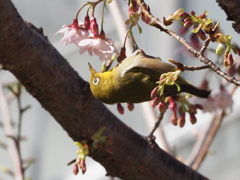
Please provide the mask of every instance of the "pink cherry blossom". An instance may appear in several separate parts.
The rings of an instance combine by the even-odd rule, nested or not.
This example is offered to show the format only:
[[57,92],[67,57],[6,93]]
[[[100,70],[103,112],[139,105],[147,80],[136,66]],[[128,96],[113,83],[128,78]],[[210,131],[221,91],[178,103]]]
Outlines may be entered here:
[[88,37],[89,34],[87,30],[85,30],[84,26],[83,28],[84,24],[85,23],[79,22],[78,23],[76,19],[74,19],[72,24],[70,25],[65,25],[57,32],[54,34],[63,33],[63,38],[62,36],[61,42],[65,45],[72,44],[70,43],[75,43],[77,45],[82,40]]
[[113,42],[109,37],[105,36],[105,38],[104,39],[99,37],[90,37],[86,39],[81,40],[78,44],[78,45],[80,48],[80,54],[82,54],[87,51],[88,51],[89,55],[93,56],[92,55],[93,53],[98,56],[99,56],[100,60],[102,61],[106,60],[110,60],[112,56],[113,51],[114,52],[117,54],[119,54],[119,53],[115,46]]

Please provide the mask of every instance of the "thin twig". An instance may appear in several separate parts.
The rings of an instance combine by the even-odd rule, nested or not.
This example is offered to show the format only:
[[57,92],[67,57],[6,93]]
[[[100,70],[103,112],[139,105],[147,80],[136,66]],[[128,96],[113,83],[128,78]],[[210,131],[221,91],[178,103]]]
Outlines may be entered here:
[[207,40],[203,43],[201,50],[200,48],[200,53],[203,54],[204,54],[204,53],[206,50],[211,40],[209,36],[208,36]]
[[[145,102],[140,104],[141,105],[142,113],[143,115],[149,130],[153,129],[152,128],[152,125],[156,122],[158,118],[154,110],[151,106],[149,102]],[[167,141],[163,130],[161,126],[159,126],[159,128],[155,131],[154,135],[156,138],[156,142],[164,151],[170,153],[168,154],[173,154],[173,153]]]
[[154,126],[154,127],[148,136],[148,137],[152,137],[157,128],[159,127],[160,123],[162,120],[165,113],[165,111],[161,113],[160,113],[157,121]]
[[181,63],[171,59],[169,61],[177,66],[177,68],[183,71],[185,70],[192,71],[205,69],[209,68],[208,65],[196,66],[188,66],[184,65]]
[[190,52],[202,62],[205,64],[212,70],[217,74],[221,76],[225,79],[231,83],[236,84],[234,85],[240,86],[240,81],[235,78],[236,77],[231,77],[225,73],[215,64],[209,59],[202,54],[200,53],[202,52],[198,51],[194,48],[183,38],[177,35],[174,31],[170,30],[167,26],[163,25],[165,24],[157,18],[151,14],[147,7],[149,7],[141,0],[135,0],[140,7],[145,16],[151,19],[151,25],[166,33],[174,38],[186,47],[188,50]]
[[[12,159],[14,166],[14,170],[15,168],[14,174],[15,180],[24,180],[24,177],[22,165],[22,161],[19,155],[18,148],[16,143],[12,138],[8,138],[8,146],[7,146],[9,154]],[[6,135],[9,136],[15,137],[14,134],[14,132],[11,123],[10,113],[8,105],[7,100],[3,92],[1,80],[0,83],[0,104],[2,112],[3,120],[3,128]]]

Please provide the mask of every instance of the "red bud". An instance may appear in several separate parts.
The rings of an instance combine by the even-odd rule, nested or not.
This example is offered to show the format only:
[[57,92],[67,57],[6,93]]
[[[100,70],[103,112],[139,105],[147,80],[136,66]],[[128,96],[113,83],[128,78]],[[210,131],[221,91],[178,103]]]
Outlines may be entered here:
[[184,27],[186,28],[190,28],[193,24],[193,22],[192,21],[188,21],[184,23]]

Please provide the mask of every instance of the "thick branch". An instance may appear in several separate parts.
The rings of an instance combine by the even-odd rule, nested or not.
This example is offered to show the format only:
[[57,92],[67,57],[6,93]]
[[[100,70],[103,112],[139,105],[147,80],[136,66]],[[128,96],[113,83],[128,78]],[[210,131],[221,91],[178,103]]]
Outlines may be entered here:
[[227,20],[232,21],[232,26],[235,30],[236,32],[240,33],[240,12],[238,8],[239,6],[240,8],[240,1],[238,0],[216,0],[216,1],[221,8],[222,9],[224,10],[227,16]]
[[45,38],[30,28],[21,18],[12,4],[10,0],[0,0],[0,58],[0,62],[5,70],[12,72],[25,87],[27,91],[37,99],[42,105],[55,119],[58,122],[74,141],[78,141],[89,140],[93,134],[97,132],[102,126],[106,127],[104,135],[113,137],[113,142],[112,147],[114,153],[110,154],[103,148],[91,152],[90,156],[105,167],[109,175],[113,176],[117,176],[123,179],[136,179],[140,180],[147,179],[183,179],[200,180],[206,178],[179,162],[159,148],[155,146],[153,150],[150,148],[147,141],[142,137],[130,129],[107,110],[105,106],[94,98],[89,89],[89,84],[81,79],[68,63]]

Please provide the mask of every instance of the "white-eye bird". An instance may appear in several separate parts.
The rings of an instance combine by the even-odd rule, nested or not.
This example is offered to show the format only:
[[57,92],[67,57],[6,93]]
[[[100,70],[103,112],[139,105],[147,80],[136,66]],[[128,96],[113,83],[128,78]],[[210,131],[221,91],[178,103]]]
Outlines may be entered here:
[[[173,65],[164,62],[159,58],[152,57],[147,55],[141,50],[137,50],[130,56],[125,59],[110,70],[102,73],[97,73],[89,63],[89,68],[91,73],[90,84],[90,88],[94,96],[102,102],[107,104],[122,103],[126,102],[131,103],[138,103],[151,100],[151,91],[157,86],[156,82],[159,81],[160,76],[164,73],[176,71],[176,69]],[[164,97],[172,96],[181,92],[185,92],[203,98],[207,98],[211,92],[210,90],[202,89],[196,87],[190,83],[180,76],[179,75],[175,82],[181,87],[179,92],[176,85],[165,85],[164,90]]]

